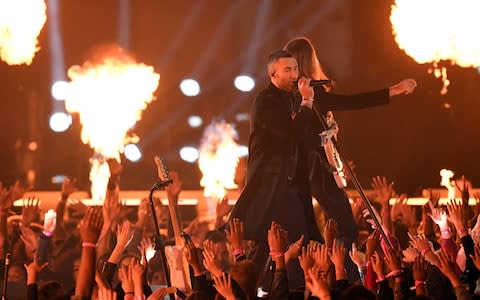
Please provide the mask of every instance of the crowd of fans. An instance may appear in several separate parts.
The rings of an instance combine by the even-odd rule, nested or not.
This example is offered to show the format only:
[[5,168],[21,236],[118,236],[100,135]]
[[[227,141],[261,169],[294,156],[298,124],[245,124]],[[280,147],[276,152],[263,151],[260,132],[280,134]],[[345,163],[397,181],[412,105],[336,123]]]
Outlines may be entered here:
[[[469,184],[460,184],[462,198],[443,206],[438,203],[439,195],[432,193],[426,206],[407,206],[405,194],[398,196],[395,204],[388,203],[395,194],[392,184],[384,177],[374,177],[372,185],[376,196],[373,200],[389,243],[373,225],[359,198],[353,200],[352,209],[361,234],[354,245],[345,245],[336,232],[336,221],[332,219],[318,222],[322,229],[324,242],[288,239],[288,229],[274,222],[265,234],[270,253],[270,267],[255,265],[251,259],[255,252],[255,242],[243,240],[243,222],[237,219],[228,220],[229,207],[226,201],[218,203],[216,221],[194,219],[184,230],[190,239],[176,240],[176,248],[189,265],[188,284],[183,290],[167,286],[161,252],[153,249],[155,236],[148,199],[144,199],[139,206],[134,208],[123,205],[119,196],[118,173],[113,171],[103,207],[88,207],[69,197],[76,189],[74,180],[65,179],[55,211],[41,212],[39,199],[24,199],[21,211],[16,215],[13,202],[22,198],[25,191],[18,182],[7,188],[0,185],[0,254],[2,261],[0,276],[8,283],[2,288],[8,300],[21,299],[161,299],[172,296],[177,298],[204,299],[251,300],[257,298],[277,300],[314,298],[327,299],[471,299],[480,294],[479,274],[480,264],[480,225],[479,206],[468,206]],[[288,265],[298,259],[305,278],[304,287],[289,287]],[[181,182],[176,173],[172,172],[173,183],[166,188],[169,201],[175,208],[181,189]],[[345,266],[348,259],[352,260],[358,268],[361,280],[353,281],[348,278]],[[162,220],[168,219],[168,212],[157,199],[155,203],[157,217]],[[162,233],[164,244],[174,241],[172,227]]]

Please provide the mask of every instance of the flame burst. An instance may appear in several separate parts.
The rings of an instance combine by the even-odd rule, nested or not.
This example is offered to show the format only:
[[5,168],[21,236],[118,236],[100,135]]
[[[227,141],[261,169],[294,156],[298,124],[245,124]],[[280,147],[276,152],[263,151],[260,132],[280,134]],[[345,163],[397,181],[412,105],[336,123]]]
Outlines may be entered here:
[[450,60],[452,64],[464,67],[480,67],[480,42],[478,38],[480,23],[478,16],[480,9],[480,2],[476,0],[424,0],[420,1],[414,0],[396,0],[396,4],[392,6],[392,10],[390,18],[397,45],[417,62],[421,64],[432,63],[434,68],[429,70],[438,78],[441,77],[444,85],[441,92],[442,95],[446,93],[449,84],[445,67],[439,68],[438,63],[443,60]]
[[[117,46],[107,49],[103,49],[102,52],[87,61],[81,66],[76,65],[69,68],[68,75],[70,79],[67,97],[65,101],[66,108],[69,112],[78,113],[82,127],[81,138],[83,143],[89,144],[96,154],[92,159],[92,167],[91,178],[110,176],[104,170],[105,158],[114,158],[120,162],[119,154],[123,152],[124,146],[128,141],[126,137],[129,131],[141,117],[141,113],[154,98],[153,94],[158,86],[160,75],[154,72],[153,68],[137,62]],[[106,191],[101,186],[98,191]],[[98,181],[106,181],[99,178]]]
[[46,3],[42,0],[0,0],[0,58],[10,65],[31,64],[35,53],[39,50],[38,41],[37,39],[46,21]]
[[227,189],[235,189],[237,186],[234,181],[235,177],[235,172],[239,159],[239,147],[235,140],[238,139],[238,134],[232,125],[224,121],[214,122],[206,127],[203,136],[200,147],[199,161],[199,167],[203,175],[200,184],[204,189],[204,196],[220,200],[224,198]]

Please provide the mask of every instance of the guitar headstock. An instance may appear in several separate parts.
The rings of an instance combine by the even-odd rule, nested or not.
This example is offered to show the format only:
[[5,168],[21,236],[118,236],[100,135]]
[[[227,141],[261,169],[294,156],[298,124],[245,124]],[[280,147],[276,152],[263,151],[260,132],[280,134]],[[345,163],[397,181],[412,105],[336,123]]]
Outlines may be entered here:
[[156,184],[162,187],[163,187],[167,185],[172,182],[172,180],[169,175],[169,171],[167,166],[165,160],[159,157],[160,156],[154,156],[154,161],[157,167],[158,176],[160,181],[160,182]]

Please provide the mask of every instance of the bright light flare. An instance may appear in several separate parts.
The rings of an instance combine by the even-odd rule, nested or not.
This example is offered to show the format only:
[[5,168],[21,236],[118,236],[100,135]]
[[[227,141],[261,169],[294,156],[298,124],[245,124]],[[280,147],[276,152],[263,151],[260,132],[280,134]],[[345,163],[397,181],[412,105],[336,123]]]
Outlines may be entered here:
[[129,161],[133,162],[137,162],[142,158],[142,154],[140,150],[136,144],[129,144],[125,146],[124,152],[125,156]]
[[247,75],[239,75],[241,76],[237,76],[234,80],[234,84],[237,89],[243,92],[248,92],[252,90],[255,86],[255,82],[253,78]]
[[200,184],[204,189],[204,196],[220,200],[224,198],[227,189],[235,189],[237,186],[234,181],[236,168],[239,160],[239,147],[235,140],[238,140],[238,134],[232,125],[224,121],[213,122],[205,128],[200,148],[199,167],[203,175]]
[[63,132],[67,130],[70,126],[72,122],[72,119],[70,115],[63,112],[57,112],[53,114],[52,114],[49,121],[50,128],[55,132]]
[[200,94],[200,87],[199,83],[195,80],[190,78],[186,79],[184,79],[180,84],[180,88],[183,94],[190,97],[196,96]]
[[197,148],[190,146],[184,146],[186,147],[182,147],[179,152],[180,156],[182,159],[183,160],[190,163],[193,163],[198,160],[199,156],[199,152]]
[[441,169],[440,172],[441,180],[440,185],[445,187],[448,191],[448,199],[455,199],[455,182],[451,179],[454,175],[454,172],[450,170],[446,169]]
[[96,152],[108,158],[115,158],[119,161],[119,153],[123,152],[126,134],[141,117],[141,113],[154,98],[153,94],[158,86],[160,75],[154,72],[152,67],[136,62],[119,48],[112,48],[80,66],[76,65],[69,68],[68,75],[70,79],[68,96],[65,101],[66,109],[71,112],[79,113],[82,129],[81,138],[84,143],[88,143]]
[[68,82],[64,81],[55,81],[52,85],[51,89],[51,93],[53,98],[58,101],[62,101],[68,98],[68,94],[69,86]]
[[38,37],[46,21],[46,5],[44,0],[0,0],[0,58],[10,65],[31,64],[35,54],[40,48],[38,45]]
[[194,116],[189,116],[188,121],[189,126],[193,128],[197,128],[201,126],[203,123],[203,121],[201,117],[196,115],[192,115]]
[[480,67],[480,41],[478,37],[480,29],[480,19],[478,15],[480,8],[480,2],[476,0],[396,0],[392,8],[390,19],[397,44],[403,50],[417,62],[421,64],[432,63],[434,70],[429,70],[438,78],[442,77],[444,84],[441,94],[445,94],[449,83],[445,68],[439,68],[438,63],[443,60],[448,60],[461,67]]

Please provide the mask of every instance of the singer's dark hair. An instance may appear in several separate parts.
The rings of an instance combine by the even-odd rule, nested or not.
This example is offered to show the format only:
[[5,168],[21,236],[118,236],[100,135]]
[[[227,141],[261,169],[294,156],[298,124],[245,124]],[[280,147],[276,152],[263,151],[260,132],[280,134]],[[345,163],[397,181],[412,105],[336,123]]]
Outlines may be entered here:
[[293,58],[294,56],[290,53],[288,51],[282,50],[277,50],[273,52],[268,56],[267,68],[268,67],[269,72],[270,74],[273,70],[273,64],[277,62],[278,62],[279,59],[284,58]]
[[315,49],[313,45],[309,39],[305,37],[299,37],[301,38],[296,38],[290,41],[285,45],[284,50],[290,53],[296,58],[298,65],[299,73],[299,77],[307,77],[316,80],[321,79],[322,69],[318,61]]

